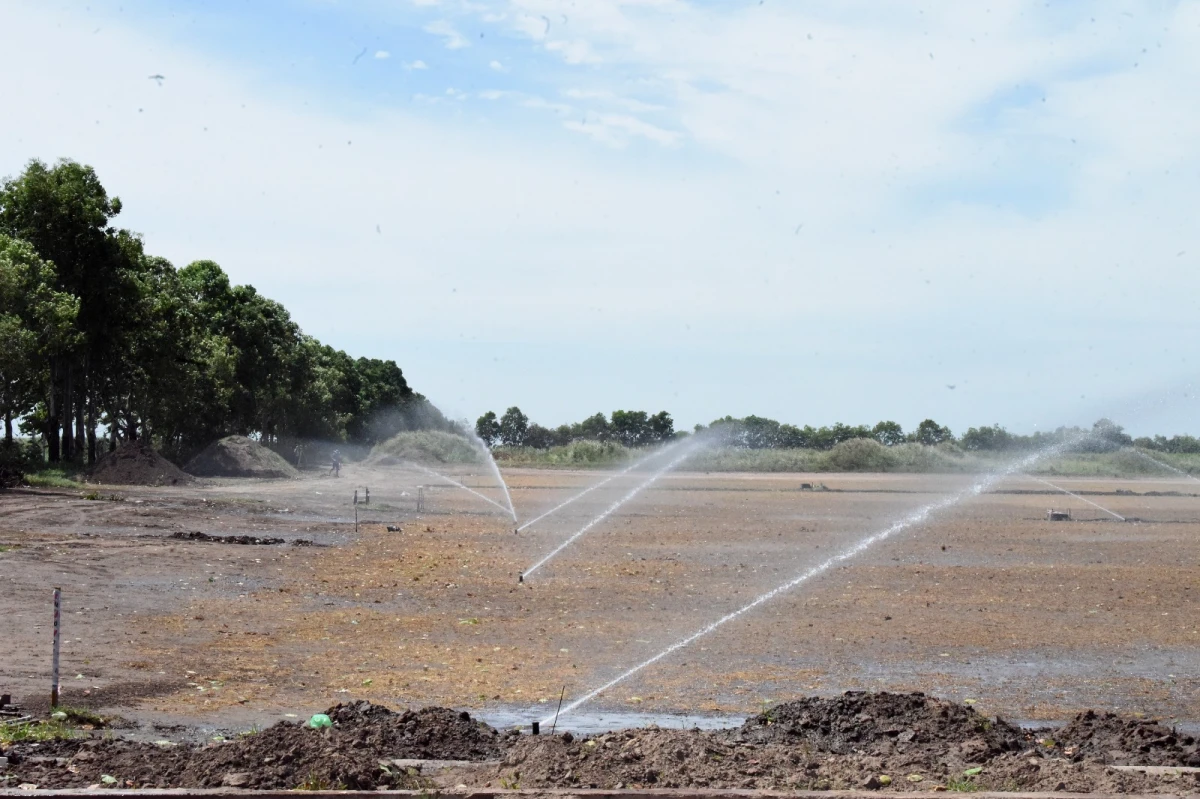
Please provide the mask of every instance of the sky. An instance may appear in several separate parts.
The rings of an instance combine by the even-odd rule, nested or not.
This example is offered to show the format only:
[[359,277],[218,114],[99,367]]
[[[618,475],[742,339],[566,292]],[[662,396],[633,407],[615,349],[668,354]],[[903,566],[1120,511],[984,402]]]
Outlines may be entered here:
[[31,158],[90,163],[125,207],[116,222],[143,235],[147,250],[180,266],[205,258],[287,307],[304,331],[353,355],[395,359],[414,388],[457,418],[518,405],[535,421],[552,426],[616,409],[669,410],[681,429],[727,415],[759,414],[802,425],[897,420],[908,430],[928,416],[957,431],[994,422],[1023,433],[1112,416],[1136,434],[1200,432],[1192,390],[1200,345],[1200,92],[1200,2],[1190,2],[757,0],[275,0],[0,2],[4,124],[0,125],[0,175],[16,175]]

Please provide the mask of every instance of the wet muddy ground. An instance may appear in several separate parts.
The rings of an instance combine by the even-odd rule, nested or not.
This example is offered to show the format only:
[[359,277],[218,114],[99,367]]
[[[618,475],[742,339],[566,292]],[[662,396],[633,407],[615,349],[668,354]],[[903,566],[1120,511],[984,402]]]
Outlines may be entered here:
[[[49,693],[51,586],[64,588],[63,688],[66,701],[115,711],[137,724],[184,727],[193,737],[304,717],[336,702],[365,699],[402,707],[436,704],[507,720],[551,715],[564,686],[568,702],[910,512],[970,484],[961,476],[671,474],[636,497],[520,585],[516,576],[632,488],[645,474],[628,474],[520,533],[492,506],[424,474],[351,465],[339,480],[316,472],[285,481],[227,480],[164,488],[102,487],[90,501],[76,491],[20,490],[0,493],[0,638],[0,688],[36,708]],[[744,719],[773,702],[852,689],[927,692],[1013,719],[1066,721],[1089,707],[1191,724],[1200,718],[1200,501],[1193,483],[1177,480],[1054,480],[1132,521],[1120,522],[1091,506],[1032,481],[1014,478],[885,541],[658,662],[597,698],[593,709],[606,713],[725,714]],[[592,472],[506,471],[520,519],[531,519],[602,476]],[[354,488],[372,492],[354,532]],[[455,476],[495,497],[485,474]],[[1071,522],[1046,522],[1050,508],[1072,510]],[[800,490],[815,479],[830,491]]]

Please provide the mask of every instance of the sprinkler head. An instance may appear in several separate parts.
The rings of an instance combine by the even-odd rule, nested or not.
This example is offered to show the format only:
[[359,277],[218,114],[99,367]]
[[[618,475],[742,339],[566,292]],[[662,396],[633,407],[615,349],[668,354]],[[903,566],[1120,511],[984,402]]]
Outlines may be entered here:
[[523,574],[519,574],[518,581],[519,583],[523,583]]

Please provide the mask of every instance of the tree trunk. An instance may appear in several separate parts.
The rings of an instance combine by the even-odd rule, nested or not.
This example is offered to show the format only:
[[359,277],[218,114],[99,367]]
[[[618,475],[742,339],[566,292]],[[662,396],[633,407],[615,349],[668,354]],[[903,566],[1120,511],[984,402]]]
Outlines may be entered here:
[[97,459],[96,427],[94,398],[89,394],[87,401],[87,435],[88,461],[89,465],[94,465]]
[[75,401],[75,427],[76,459],[79,463],[83,463],[86,455],[85,444],[86,439],[85,434],[84,413],[85,407],[84,392],[80,391],[78,396]]
[[5,442],[6,446],[11,447],[13,442],[12,427],[12,415],[10,410],[5,410]]
[[60,444],[58,426],[57,405],[56,401],[57,385],[60,370],[58,361],[56,359],[51,362],[50,372],[51,376],[49,391],[47,399],[47,419],[45,432],[48,448],[48,458],[50,463],[58,463],[60,459]]
[[61,452],[63,461],[70,462],[74,457],[74,445],[72,429],[72,405],[73,395],[72,364],[66,364],[61,397],[61,403],[58,423],[62,431]]

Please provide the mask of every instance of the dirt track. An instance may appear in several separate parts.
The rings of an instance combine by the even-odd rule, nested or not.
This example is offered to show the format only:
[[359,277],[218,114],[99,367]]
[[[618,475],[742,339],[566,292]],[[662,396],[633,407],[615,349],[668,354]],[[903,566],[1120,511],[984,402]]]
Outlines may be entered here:
[[[82,500],[75,491],[17,491],[0,494],[0,557],[0,630],[6,643],[0,689],[34,704],[48,693],[50,586],[64,586],[64,690],[68,702],[111,708],[132,719],[236,729],[314,712],[337,701],[362,698],[403,706],[435,704],[487,712],[516,708],[532,719],[548,714],[565,684],[569,700],[923,504],[967,485],[961,477],[890,475],[679,475],[666,478],[601,523],[522,586],[516,575],[630,489],[639,476],[624,477],[522,533],[487,504],[421,474],[372,472],[350,465],[341,480],[312,474],[295,481],[219,481],[185,488],[100,488],[106,499]],[[1074,499],[1014,478],[1000,488],[1031,491],[980,496],[886,542],[656,664],[598,699],[596,706],[634,711],[755,713],[767,702],[850,689],[923,690],[1011,718],[1065,720],[1088,706],[1193,722],[1200,719],[1200,546],[1200,497],[1144,495],[1148,492],[1193,492],[1193,484],[1177,481],[1057,480],[1135,522],[1120,523]],[[508,471],[519,516],[530,519],[598,478],[594,473]],[[172,539],[179,532],[311,540],[326,547],[260,546]],[[355,535],[351,497],[354,487],[371,489],[372,503]],[[1043,521],[1047,507],[1073,509],[1075,522]],[[424,484],[426,511],[415,513],[417,484]],[[815,478],[834,491],[799,491]],[[486,492],[486,477],[463,478]]]

